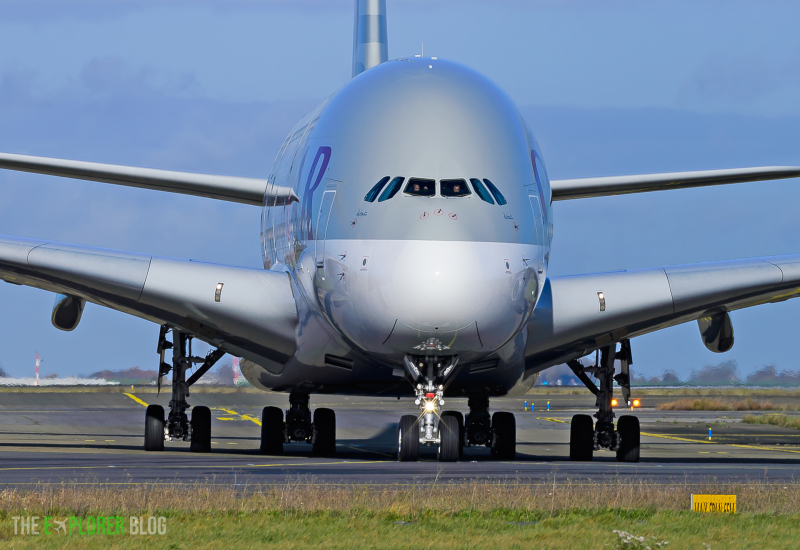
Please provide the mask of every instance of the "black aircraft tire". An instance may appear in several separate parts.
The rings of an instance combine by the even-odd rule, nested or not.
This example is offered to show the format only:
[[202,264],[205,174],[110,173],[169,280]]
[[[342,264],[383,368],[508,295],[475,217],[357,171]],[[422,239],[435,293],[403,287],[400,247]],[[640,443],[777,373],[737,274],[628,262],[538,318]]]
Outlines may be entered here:
[[405,415],[401,417],[398,428],[398,461],[417,461],[419,456],[419,428],[417,424],[418,418],[413,415]]
[[575,461],[591,461],[593,457],[594,443],[594,429],[592,417],[588,415],[574,415],[571,422],[570,433],[570,460]]
[[164,410],[162,405],[147,405],[146,414],[144,440],[144,447],[145,451],[164,451]]
[[263,408],[262,415],[261,438],[260,450],[263,454],[274,455],[279,455],[283,453],[284,433],[283,411],[277,407],[269,406]]
[[312,446],[312,453],[318,456],[329,457],[335,456],[336,450],[336,424],[335,413],[332,409],[326,408],[319,408],[314,411],[313,423],[314,437],[314,442]]
[[211,413],[209,408],[205,406],[196,406],[192,408],[191,424],[192,428],[191,443],[190,448],[191,452],[199,452],[206,453],[211,451]]
[[459,458],[459,429],[457,416],[452,415],[442,416],[439,423],[439,430],[440,442],[438,450],[438,460],[441,462],[456,462]]
[[441,416],[443,418],[446,416],[452,416],[456,418],[458,422],[459,432],[459,459],[463,458],[463,453],[465,441],[465,428],[464,417],[462,413],[458,411],[444,411]]
[[491,425],[493,436],[493,443],[491,451],[491,455],[495,458],[501,460],[513,460],[516,455],[516,423],[514,413],[506,412],[497,412],[492,415]]
[[617,431],[620,438],[620,445],[616,454],[617,460],[621,462],[639,462],[640,454],[640,426],[639,419],[634,416],[626,415],[620,417],[617,423]]

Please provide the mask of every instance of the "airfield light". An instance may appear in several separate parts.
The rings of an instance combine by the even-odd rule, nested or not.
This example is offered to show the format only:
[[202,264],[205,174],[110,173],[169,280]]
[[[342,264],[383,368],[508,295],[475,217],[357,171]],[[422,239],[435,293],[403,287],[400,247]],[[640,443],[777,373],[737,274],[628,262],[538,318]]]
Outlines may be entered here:
[[640,400],[638,399],[634,399],[633,402],[633,407],[640,407]]
[[614,407],[618,406],[618,400],[616,399],[612,399],[611,404],[612,407]]

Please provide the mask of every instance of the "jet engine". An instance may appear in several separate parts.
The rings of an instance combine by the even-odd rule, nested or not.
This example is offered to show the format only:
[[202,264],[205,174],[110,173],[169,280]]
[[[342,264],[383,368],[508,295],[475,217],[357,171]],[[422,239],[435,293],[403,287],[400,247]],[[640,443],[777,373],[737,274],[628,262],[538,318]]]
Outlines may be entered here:
[[51,321],[54,327],[60,330],[67,331],[72,331],[77,327],[81,318],[85,305],[85,300],[81,298],[69,295],[61,294],[57,294],[51,315]]
[[731,320],[728,312],[724,312],[700,318],[697,321],[703,343],[711,351],[717,353],[721,353],[729,351],[733,347],[734,341],[734,334]]

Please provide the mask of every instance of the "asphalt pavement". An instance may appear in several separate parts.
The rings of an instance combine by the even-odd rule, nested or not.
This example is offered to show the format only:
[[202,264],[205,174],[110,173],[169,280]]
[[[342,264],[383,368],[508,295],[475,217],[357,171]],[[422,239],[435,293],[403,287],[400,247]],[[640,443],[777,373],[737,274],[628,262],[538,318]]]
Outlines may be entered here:
[[[158,396],[147,388],[128,389],[127,393],[100,391],[53,391],[43,387],[40,391],[0,392],[0,483],[10,486],[37,483],[219,483],[243,485],[286,482],[287,478],[330,483],[394,484],[480,480],[523,480],[641,478],[659,482],[703,481],[794,480],[800,473],[800,430],[742,423],[743,412],[658,411],[648,405],[667,398],[643,398],[644,409],[635,411],[641,422],[642,437],[641,462],[634,464],[619,463],[612,452],[597,451],[593,462],[577,463],[568,460],[569,420],[574,413],[593,413],[594,397],[587,393],[543,395],[491,400],[491,411],[504,410],[515,412],[517,427],[517,455],[514,461],[492,461],[488,448],[466,448],[463,461],[455,463],[438,463],[435,447],[422,448],[420,462],[399,464],[396,460],[397,422],[401,415],[416,411],[410,399],[312,396],[311,407],[332,407],[337,413],[337,457],[328,459],[312,456],[310,444],[286,444],[283,456],[263,456],[259,451],[261,409],[268,404],[288,408],[287,395],[237,391],[192,393],[190,405],[206,405],[212,409],[212,453],[190,453],[188,442],[168,442],[163,453],[148,453],[143,450],[144,407],[149,403],[168,404],[169,394]],[[467,411],[466,399],[448,399],[446,408]]]

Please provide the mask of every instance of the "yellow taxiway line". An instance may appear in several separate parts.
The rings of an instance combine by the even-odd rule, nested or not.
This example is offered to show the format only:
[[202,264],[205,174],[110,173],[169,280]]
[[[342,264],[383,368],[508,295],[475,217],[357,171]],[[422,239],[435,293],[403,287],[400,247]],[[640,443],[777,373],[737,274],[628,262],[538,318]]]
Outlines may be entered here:
[[[216,419],[225,421],[236,420],[240,420],[249,421],[261,426],[261,421],[257,418],[250,415],[237,413],[238,412],[225,408],[215,408],[217,407],[211,409],[222,411],[233,417],[219,417]],[[147,408],[148,404],[138,397],[130,393],[123,393],[135,402]]]

